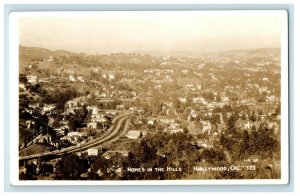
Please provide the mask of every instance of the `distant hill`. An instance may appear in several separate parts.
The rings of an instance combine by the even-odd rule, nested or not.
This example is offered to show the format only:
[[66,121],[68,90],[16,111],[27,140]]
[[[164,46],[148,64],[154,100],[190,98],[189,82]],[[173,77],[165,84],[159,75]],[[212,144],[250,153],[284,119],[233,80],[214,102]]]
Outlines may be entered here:
[[51,56],[54,57],[69,56],[80,55],[80,56],[85,54],[82,53],[78,54],[76,53],[64,50],[57,50],[53,51],[48,49],[37,47],[29,47],[20,45],[19,48],[19,59],[21,63],[26,62],[24,63],[29,62],[33,59],[40,59],[38,58],[48,59],[50,55]]
[[[272,59],[276,61],[280,61],[280,48],[267,48],[236,50],[221,51],[211,52],[192,52],[176,50],[170,51],[154,51],[130,53],[120,53],[106,54],[88,55],[84,53],[77,53],[64,50],[51,50],[43,48],[37,47],[29,47],[19,45],[19,55],[20,65],[29,63],[33,61],[42,59],[47,61],[51,55],[54,59],[55,57],[70,57],[69,62],[73,63],[77,61],[77,64],[100,64],[104,65],[106,64],[110,66],[112,64],[122,64],[123,68],[126,65],[148,65],[151,67],[160,63],[164,62],[164,59],[159,59],[154,56],[167,56],[174,57],[168,60],[175,62],[177,58],[184,58],[188,57],[190,62],[192,57],[198,61],[199,59],[206,60],[214,59],[214,58],[227,60],[230,59],[233,61],[246,61],[244,60],[258,61]],[[68,63],[65,58],[64,59],[64,63]]]
[[[76,53],[64,50],[55,50],[55,51],[43,48],[37,47],[29,47],[20,45],[19,48],[19,54],[22,55],[28,55],[45,56],[47,57],[50,56],[48,55],[57,57],[61,56],[65,56],[78,55],[80,55]],[[81,55],[83,55],[83,53],[79,54]]]

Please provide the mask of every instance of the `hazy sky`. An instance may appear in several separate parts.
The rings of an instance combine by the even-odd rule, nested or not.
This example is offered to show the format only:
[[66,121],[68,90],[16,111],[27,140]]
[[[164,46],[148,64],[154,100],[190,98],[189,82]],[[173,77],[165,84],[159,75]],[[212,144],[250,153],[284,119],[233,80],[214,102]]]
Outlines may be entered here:
[[228,12],[220,15],[212,14],[202,14],[173,12],[159,13],[132,12],[128,14],[124,12],[126,14],[114,13],[94,16],[86,15],[83,17],[78,15],[66,16],[58,16],[54,13],[52,16],[28,17],[24,17],[20,19],[20,45],[42,47],[54,50],[58,50],[63,49],[78,52],[96,53],[125,52],[139,51],[143,52],[148,51],[167,51],[171,50],[195,52],[221,50],[243,49],[269,47],[280,47],[280,22],[279,17],[271,16],[243,15],[239,15]]

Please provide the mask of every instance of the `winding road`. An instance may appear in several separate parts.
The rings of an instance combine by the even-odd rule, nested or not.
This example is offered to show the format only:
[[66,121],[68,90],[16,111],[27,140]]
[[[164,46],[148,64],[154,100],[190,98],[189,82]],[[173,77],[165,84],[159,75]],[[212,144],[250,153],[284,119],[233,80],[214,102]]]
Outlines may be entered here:
[[50,157],[57,157],[62,155],[66,153],[72,153],[84,151],[90,148],[99,146],[109,142],[114,141],[124,133],[124,127],[126,126],[126,122],[133,114],[132,112],[128,112],[121,115],[120,115],[113,119],[114,126],[113,126],[108,130],[106,131],[104,135],[90,142],[75,146],[73,146],[59,150],[38,154],[31,155],[23,157],[19,157],[19,161],[24,161],[32,159]]

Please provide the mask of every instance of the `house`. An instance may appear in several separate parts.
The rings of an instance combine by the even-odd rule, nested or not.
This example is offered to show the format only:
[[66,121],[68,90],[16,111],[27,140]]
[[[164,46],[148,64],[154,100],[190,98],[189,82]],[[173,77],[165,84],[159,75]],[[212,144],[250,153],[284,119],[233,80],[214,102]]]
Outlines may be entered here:
[[113,80],[115,78],[115,74],[111,72],[109,73],[102,74],[102,77],[109,80]]
[[198,146],[203,148],[210,149],[214,147],[214,145],[206,139],[199,139],[197,142],[197,144]]
[[221,99],[222,102],[227,103],[231,100],[226,96],[222,96]]
[[70,132],[66,135],[69,137],[78,136],[78,137],[82,137],[84,134],[83,133],[72,131],[74,132]]
[[24,83],[20,82],[19,84],[19,88],[23,90],[26,90],[26,87]]
[[115,78],[115,74],[111,73],[108,74],[108,79],[111,80],[113,80]]
[[256,100],[252,99],[245,99],[240,101],[240,105],[244,105],[251,106],[256,105]]
[[106,122],[107,121],[103,114],[91,114],[91,122]]
[[68,130],[69,128],[66,124],[65,126],[61,126],[53,129],[56,133],[58,135],[65,135],[65,130]]
[[128,109],[132,112],[133,112],[138,108],[134,107],[131,107]]
[[98,73],[99,71],[99,69],[95,68],[92,70],[94,73]]
[[229,90],[228,91],[234,90],[234,87],[229,85],[230,86],[225,86],[224,90],[225,88],[225,91]]
[[88,156],[98,156],[98,149],[92,148],[90,148],[86,151],[88,152]]
[[74,82],[76,81],[76,78],[72,75],[71,74],[68,78],[69,81]]
[[202,85],[198,84],[196,86],[197,90],[201,90],[202,89]]
[[140,130],[131,130],[127,132],[126,137],[128,137],[130,139],[137,139],[141,137],[142,137],[143,134],[142,133]]
[[97,122],[89,122],[87,125],[88,128],[96,129],[97,127]]
[[98,114],[99,112],[99,108],[96,106],[88,106],[87,109],[89,112],[90,110],[92,114]]
[[202,97],[194,97],[193,99],[192,97],[192,102],[194,103],[206,105],[209,103]]
[[184,97],[179,97],[178,100],[182,103],[186,103],[187,101],[188,100]]
[[37,76],[33,75],[27,75],[26,78],[27,78],[27,82],[31,84],[32,85],[38,84],[37,83]]
[[31,120],[28,120],[25,122],[28,129],[30,129],[32,126],[33,124],[34,126],[35,122]]
[[53,61],[54,60],[53,56],[49,56],[48,61],[49,62]]
[[169,126],[170,129],[175,129],[179,128],[179,124],[177,123],[171,123]]
[[54,104],[44,104],[43,109],[44,112],[49,112],[53,110],[54,108],[55,110],[56,105]]
[[170,132],[171,134],[182,133],[185,131],[181,128],[177,128],[175,129],[171,129]]
[[118,110],[124,110],[125,108],[124,104],[119,104],[121,105],[117,105],[116,108]]
[[174,119],[162,118],[158,120],[161,121],[159,122],[166,124],[174,123],[176,121]]
[[189,72],[187,71],[189,70],[185,69],[180,72],[185,75]]
[[162,85],[160,84],[156,85],[155,84],[154,89],[161,89]]
[[119,150],[116,152],[120,153],[123,157],[128,157],[129,151],[123,150]]
[[185,87],[185,89],[189,90],[193,90],[195,88],[194,85],[195,84],[186,84]]
[[244,159],[244,162],[255,163],[257,163],[259,160],[259,156],[257,155],[252,155],[250,156],[246,159]]
[[269,82],[269,79],[267,77],[263,77],[262,80],[268,82]]
[[245,129],[250,129],[253,125],[253,123],[252,123],[249,121],[245,123],[243,123],[242,127]]
[[68,141],[73,144],[80,144],[78,143],[81,137],[85,135],[85,134],[78,132],[70,132],[65,136],[60,138],[61,141]]
[[147,123],[149,125],[154,125],[155,120],[153,119],[149,119]]
[[37,140],[39,144],[40,143],[45,143],[43,142],[50,143],[52,140],[52,136],[48,134],[42,136]]
[[274,95],[269,95],[271,96],[266,96],[266,101],[264,101],[268,104],[275,104],[279,99]]
[[66,102],[65,106],[66,104],[67,108],[71,108],[76,107],[78,106],[78,102],[74,101],[75,100],[71,100],[67,102]]
[[203,132],[208,132],[209,135],[212,128],[210,121],[202,121],[202,132],[205,133]]
[[58,123],[61,125],[67,126],[69,123],[69,121],[64,119],[64,118]]
[[138,114],[143,114],[144,113],[144,109],[141,109],[137,110]]
[[197,114],[195,110],[193,109],[191,109],[190,113],[191,117],[196,118],[197,116]]
[[268,94],[272,93],[271,92],[267,87],[263,86],[264,87],[261,87],[258,89],[260,94],[264,93],[264,92]]
[[117,153],[116,151],[106,151],[102,156],[103,158],[108,160],[115,156]]
[[83,78],[83,76],[77,76],[77,80],[84,83],[85,82]]
[[39,107],[41,105],[38,103],[29,103],[28,106],[30,108],[35,109]]

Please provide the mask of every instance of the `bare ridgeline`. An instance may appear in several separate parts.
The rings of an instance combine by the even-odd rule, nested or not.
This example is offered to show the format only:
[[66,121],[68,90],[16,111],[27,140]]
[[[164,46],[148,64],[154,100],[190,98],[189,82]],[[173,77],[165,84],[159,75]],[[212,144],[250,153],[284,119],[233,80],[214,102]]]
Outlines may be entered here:
[[280,136],[280,48],[267,48],[221,52],[211,52],[199,55],[174,53],[169,55],[134,53],[115,53],[107,55],[100,54],[90,55],[65,51],[53,51],[42,48],[20,46],[19,105],[19,176],[20,180],[143,180],[186,179],[281,179]]

